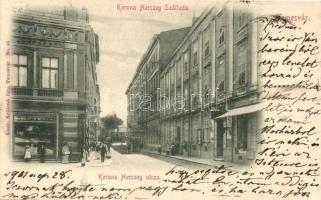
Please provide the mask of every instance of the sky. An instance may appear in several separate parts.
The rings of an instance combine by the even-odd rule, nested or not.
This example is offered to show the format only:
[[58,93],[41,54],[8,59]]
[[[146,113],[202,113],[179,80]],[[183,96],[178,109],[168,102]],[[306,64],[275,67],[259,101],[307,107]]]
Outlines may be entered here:
[[[139,62],[142,56],[146,50],[154,34],[164,31],[181,27],[190,26],[193,12],[169,13],[153,11],[151,12],[127,11],[119,12],[117,9],[117,4],[123,4],[116,2],[109,4],[106,9],[106,5],[99,6],[98,10],[90,6],[88,8],[90,15],[90,23],[99,36],[100,48],[100,61],[97,66],[98,82],[101,90],[101,106],[102,110],[101,117],[107,114],[116,113],[126,124],[127,114],[127,99],[125,92],[129,84],[133,77]],[[141,3],[125,3],[122,5],[137,5],[138,8]]]
[[[46,1],[38,1],[36,6],[54,6],[58,7],[63,6],[72,6],[78,8],[87,8],[89,15],[89,21],[95,32],[99,35],[100,55],[100,61],[97,65],[97,77],[100,88],[102,116],[115,113],[124,121],[124,125],[126,125],[127,113],[127,99],[125,92],[134,75],[135,71],[142,56],[146,50],[154,34],[168,30],[191,26],[193,15],[198,16],[202,9],[202,5],[196,1],[156,0],[108,0],[95,0],[87,1],[71,0],[57,1],[50,0]],[[184,5],[188,7],[188,11],[165,11],[164,9],[166,4],[171,5]],[[140,11],[140,5],[151,6],[162,6],[162,11]],[[136,6],[136,10],[126,10],[120,11],[118,8],[122,6]],[[20,1],[30,6],[35,6],[35,2],[27,1]]]

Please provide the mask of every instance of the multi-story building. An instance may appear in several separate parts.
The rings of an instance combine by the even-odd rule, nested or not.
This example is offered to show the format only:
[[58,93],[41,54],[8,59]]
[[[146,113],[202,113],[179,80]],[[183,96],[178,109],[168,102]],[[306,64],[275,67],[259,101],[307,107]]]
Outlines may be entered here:
[[258,113],[259,107],[259,89],[256,52],[257,44],[257,29],[255,23],[251,23],[254,16],[245,9],[235,9],[228,3],[221,6],[217,5],[204,11],[194,22],[188,34],[174,52],[170,61],[160,74],[161,95],[167,97],[170,106],[166,109],[161,111],[161,122],[162,146],[175,145],[177,149],[177,153],[195,157],[199,157],[236,162],[245,162],[254,158],[260,118]]
[[128,99],[128,119],[127,119],[129,134],[132,138],[135,137],[145,144],[145,147],[156,147],[157,144],[160,144],[161,136],[159,121],[159,112],[160,108],[159,101],[159,72],[166,64],[177,46],[182,40],[189,29],[189,27],[175,30],[166,31],[155,35],[154,36],[148,48],[144,54],[137,68],[135,75],[126,92]]
[[83,146],[96,141],[99,133],[100,94],[97,82],[96,65],[99,61],[99,48],[98,37],[89,24],[89,17],[86,9],[79,10],[74,8],[42,9],[31,9],[17,9],[14,14],[13,22],[12,39],[11,82],[11,100],[12,124],[11,153],[13,159],[22,159],[26,145],[31,145],[32,159],[39,159],[37,148],[41,143],[45,145],[47,159],[60,161],[61,157],[62,144],[67,143],[72,152],[70,160],[76,161],[81,158],[81,150]]
[[257,144],[258,131],[260,126],[259,103],[259,86],[257,56],[257,40],[258,36],[256,24],[252,20],[255,16],[245,8],[233,8],[233,1],[222,4],[218,4],[203,11],[201,15],[193,20],[192,25],[188,32],[172,53],[171,57],[165,67],[159,68],[160,88],[160,99],[158,103],[162,109],[159,110],[159,122],[160,134],[155,135],[149,130],[145,133],[154,138],[150,139],[157,145],[161,145],[165,149],[174,145],[176,153],[194,157],[200,157],[240,163],[245,163],[254,158]]

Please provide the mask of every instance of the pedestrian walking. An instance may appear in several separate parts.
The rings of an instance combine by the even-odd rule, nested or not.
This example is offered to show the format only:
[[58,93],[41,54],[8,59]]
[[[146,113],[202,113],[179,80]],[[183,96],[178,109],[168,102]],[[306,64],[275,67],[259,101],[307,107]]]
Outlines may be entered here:
[[106,146],[107,145],[102,145],[100,152],[101,150],[101,162],[104,162],[106,154],[107,149]]
[[45,144],[40,144],[40,147],[39,145],[37,150],[40,157],[40,162],[43,163],[45,162],[45,159],[46,149],[44,145]]
[[82,155],[81,166],[85,166],[86,165],[87,157],[87,151],[85,146],[82,150]]
[[169,155],[170,151],[170,146],[168,142],[167,141],[165,149],[167,157]]
[[65,164],[69,163],[69,159],[70,153],[71,155],[70,149],[67,142],[65,142],[62,149],[62,163]]
[[24,158],[25,162],[29,162],[31,158],[31,150],[29,145],[26,145],[24,154]]
[[96,154],[95,147],[90,147],[89,158],[90,161],[94,160],[96,158]]
[[162,147],[161,144],[159,144],[157,149],[159,154],[161,155],[162,151]]
[[109,150],[107,146],[106,157],[108,159],[112,158],[111,157],[111,152],[109,147]]
[[99,160],[100,160],[100,151],[101,149],[100,144],[97,144],[96,147],[96,159]]
[[184,156],[187,156],[188,146],[187,142],[185,140],[183,144]]
[[89,162],[89,151],[90,153],[89,149],[89,145],[87,145],[85,146],[86,152],[86,162]]

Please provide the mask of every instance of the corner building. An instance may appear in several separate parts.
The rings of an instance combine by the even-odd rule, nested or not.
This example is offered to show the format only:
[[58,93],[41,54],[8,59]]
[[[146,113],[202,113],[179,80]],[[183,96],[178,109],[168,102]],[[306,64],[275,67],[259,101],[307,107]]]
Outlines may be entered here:
[[31,146],[32,159],[39,159],[37,149],[40,144],[44,144],[46,149],[46,160],[61,161],[61,150],[64,143],[68,143],[72,153],[70,157],[70,161],[79,161],[81,157],[81,151],[82,147],[98,140],[99,133],[100,94],[97,80],[96,65],[99,61],[99,39],[89,24],[89,17],[86,9],[79,10],[72,8],[61,8],[56,9],[19,9],[15,11],[12,26],[11,94],[12,129],[11,148],[12,159],[17,160],[23,159],[24,149],[27,145]]

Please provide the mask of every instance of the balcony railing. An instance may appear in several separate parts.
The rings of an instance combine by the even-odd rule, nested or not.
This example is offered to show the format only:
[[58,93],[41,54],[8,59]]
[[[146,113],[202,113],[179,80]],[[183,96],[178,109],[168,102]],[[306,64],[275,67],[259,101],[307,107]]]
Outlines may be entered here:
[[64,97],[63,96],[63,91],[58,90],[54,90],[38,89],[33,90],[36,92],[37,90],[37,96],[40,97],[56,98]]
[[11,95],[15,97],[37,97],[54,98],[62,98],[63,96],[63,91],[59,90],[49,89],[40,89],[28,88],[12,87],[11,91]]
[[33,96],[33,90],[29,88],[12,88],[11,93],[12,96]]
[[84,92],[64,92],[63,90],[49,89],[29,88],[16,87],[12,87],[11,90],[11,95],[13,98],[34,99],[48,99],[58,101],[64,100],[71,101],[85,101],[86,99],[86,93]]

